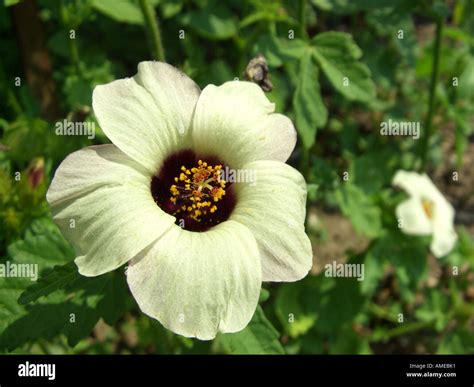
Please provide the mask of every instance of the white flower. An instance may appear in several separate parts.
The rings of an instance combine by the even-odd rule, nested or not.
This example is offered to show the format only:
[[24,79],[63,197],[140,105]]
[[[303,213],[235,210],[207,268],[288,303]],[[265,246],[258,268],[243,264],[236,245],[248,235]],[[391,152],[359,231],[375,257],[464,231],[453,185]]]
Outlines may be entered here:
[[454,210],[452,206],[439,191],[426,174],[421,174],[400,170],[394,175],[393,184],[405,190],[409,194],[409,198],[397,206],[396,211],[397,218],[401,224],[401,228],[404,233],[412,235],[433,235],[430,247],[433,254],[437,257],[442,257],[449,253],[453,247],[457,239],[457,235],[454,229]]
[[[304,229],[306,185],[301,174],[285,163],[295,146],[296,136],[293,124],[286,116],[274,113],[274,107],[256,84],[239,81],[228,82],[218,87],[209,84],[201,93],[197,85],[184,74],[168,64],[156,62],[141,62],[136,76],[96,87],[93,94],[93,108],[102,129],[113,144],[89,147],[69,155],[57,169],[47,195],[55,220],[77,251],[76,263],[82,275],[95,276],[111,271],[128,262],[127,280],[132,293],[142,311],[176,333],[205,340],[214,338],[217,332],[236,332],[246,327],[256,309],[262,281],[297,281],[307,274],[312,264],[312,248]],[[218,178],[220,171],[226,168],[255,171],[256,181],[250,183],[230,183]]]

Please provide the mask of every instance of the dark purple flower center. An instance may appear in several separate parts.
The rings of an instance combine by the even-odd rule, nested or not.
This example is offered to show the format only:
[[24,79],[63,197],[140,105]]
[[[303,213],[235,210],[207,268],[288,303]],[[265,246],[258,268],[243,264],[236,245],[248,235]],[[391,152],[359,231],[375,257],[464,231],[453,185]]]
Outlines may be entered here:
[[187,230],[200,232],[205,231],[218,224],[228,219],[236,203],[236,196],[232,184],[224,180],[222,172],[227,166],[214,156],[198,155],[193,150],[183,150],[170,155],[164,162],[160,170],[151,180],[151,193],[158,206],[164,211],[176,217],[176,224]]

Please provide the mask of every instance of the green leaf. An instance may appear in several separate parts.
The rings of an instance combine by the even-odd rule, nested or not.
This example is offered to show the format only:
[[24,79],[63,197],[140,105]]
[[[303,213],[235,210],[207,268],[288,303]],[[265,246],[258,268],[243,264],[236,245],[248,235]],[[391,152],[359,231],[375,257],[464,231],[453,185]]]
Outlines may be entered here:
[[369,197],[356,185],[349,183],[345,183],[341,189],[337,191],[336,198],[343,214],[350,219],[356,231],[357,232],[372,238],[381,235],[382,231],[381,216],[380,208],[373,204]]
[[355,278],[345,278],[343,277],[337,278],[321,276],[309,278],[309,285],[302,296],[302,303],[304,310],[316,313],[316,319],[313,327],[319,332],[328,333],[338,332],[342,327],[352,322],[362,309],[366,300],[360,290],[360,282]]
[[[355,158],[351,163],[349,169],[349,175],[352,182],[363,190],[366,194],[372,194],[381,190],[383,186],[390,184],[393,175],[397,166],[397,159],[390,150],[379,151],[374,149]],[[382,164],[385,168],[379,168]]]
[[308,49],[308,44],[304,41],[300,39],[289,39],[279,38],[273,35],[268,34],[260,36],[255,45],[253,51],[254,56],[259,53],[263,54],[267,60],[268,65],[272,67],[279,67],[288,61],[289,61],[301,58]]
[[313,311],[312,313],[304,309],[301,303],[301,296],[305,289],[303,284],[299,283],[292,284],[287,284],[279,289],[275,304],[275,310],[278,317],[286,332],[293,338],[306,334],[314,324],[316,319],[316,315]]
[[468,354],[472,354],[474,351],[474,334],[468,330],[464,329],[459,329],[452,332],[447,333],[443,338],[437,350],[437,354],[461,354],[463,355]]
[[262,309],[259,305],[249,325],[243,330],[239,332],[230,334],[223,334],[218,336],[218,341],[226,353],[233,354],[283,354],[284,350],[279,341],[279,334],[266,317]]
[[365,11],[370,10],[376,8],[397,6],[404,2],[404,0],[384,0],[383,2],[379,0],[311,0],[313,4],[325,11],[329,11],[333,12],[337,14],[347,14],[354,13],[360,11]]
[[37,283],[29,287],[23,292],[18,300],[18,304],[24,305],[36,301],[41,297],[46,296],[55,291],[64,288],[79,278],[80,276],[73,262],[70,262],[62,266],[57,266],[45,276],[41,277]]
[[92,0],[92,7],[98,11],[116,21],[131,24],[136,24],[140,25],[144,23],[143,15],[140,9],[136,4],[129,0]]
[[400,293],[403,299],[409,301],[413,301],[414,296],[414,292],[420,281],[427,275],[427,253],[426,242],[424,238],[408,236],[398,233],[390,233],[379,239],[372,248],[370,254],[373,255],[373,259],[380,261],[385,260],[392,264],[395,270],[395,273],[400,286]]
[[445,330],[450,320],[452,320],[450,313],[450,308],[451,306],[446,296],[442,295],[438,290],[429,290],[425,296],[424,302],[419,306],[415,312],[416,317],[423,322],[433,322],[436,330],[440,332]]
[[28,342],[34,341],[40,338],[50,339],[62,333],[67,337],[69,346],[74,346],[82,339],[88,336],[98,321],[102,317],[107,324],[113,325],[123,314],[128,306],[125,280],[123,275],[116,273],[109,273],[102,276],[93,278],[81,277],[65,288],[57,290],[35,302],[21,308],[13,302],[12,297],[17,297],[22,290],[10,288],[9,304],[5,302],[5,291],[0,292],[0,305],[8,306],[7,324],[0,324],[0,349],[12,350]]
[[270,296],[270,292],[266,289],[265,288],[261,288],[259,299],[259,303],[260,303],[264,302],[268,300]]
[[[42,219],[34,222],[25,235],[25,239],[16,242],[9,246],[8,251],[12,264],[37,264],[40,273],[50,271],[35,284],[28,278],[0,278],[0,350],[6,349],[10,351],[28,342],[42,338],[47,339],[62,334],[66,335],[69,345],[74,346],[82,339],[88,336],[101,316],[108,324],[113,325],[128,307],[128,293],[124,274],[116,272],[93,278],[83,277],[78,274],[72,260],[75,255],[68,242],[64,239],[55,225],[48,219]],[[68,263],[64,265],[53,267],[53,265]],[[29,303],[24,306],[17,302],[18,298],[22,304]]]
[[362,54],[361,50],[353,40],[351,35],[340,32],[331,31],[318,34],[311,43],[314,48],[313,53],[315,58],[325,74],[336,90],[351,100],[356,100],[366,102],[371,101],[375,95],[375,88],[371,78],[371,73],[367,66],[359,61]]
[[351,326],[346,326],[342,330],[337,332],[336,335],[332,336],[330,340],[329,347],[329,354],[348,354],[352,355],[357,354],[371,354],[372,352],[369,343],[368,337],[362,336],[355,332]]
[[238,20],[228,9],[223,6],[218,6],[211,9],[204,9],[192,11],[181,17],[181,23],[194,29],[199,34],[209,40],[224,40],[233,37],[237,32]]
[[39,272],[46,268],[50,268],[55,265],[64,263],[70,260],[75,256],[72,248],[59,232],[59,229],[54,232],[50,232],[38,234],[37,232],[31,232],[27,233],[24,240],[17,241],[8,247],[8,255],[13,258],[15,263],[33,264],[37,264],[39,268]]
[[307,149],[311,148],[315,141],[317,129],[323,127],[327,121],[327,110],[321,97],[320,87],[318,78],[319,72],[317,67],[312,58],[311,52],[308,49],[301,59],[300,64],[300,72],[296,89],[293,99],[293,105],[296,115],[296,124],[298,132],[301,137],[304,147]]
[[13,322],[17,319],[19,315],[23,312],[23,308],[17,303],[17,299],[23,290],[28,284],[28,279],[8,278],[0,278],[0,351],[1,349],[1,336],[3,331]]
[[161,14],[165,19],[173,17],[181,11],[183,7],[183,1],[181,0],[159,0],[158,2],[161,10]]
[[467,56],[466,63],[464,69],[459,78],[458,94],[460,98],[470,100],[474,99],[474,56]]
[[4,4],[6,8],[7,7],[15,5],[21,2],[23,0],[4,0]]
[[376,254],[373,253],[373,249],[369,249],[365,255],[364,262],[365,267],[364,272],[364,280],[361,284],[361,291],[365,296],[370,296],[374,293],[377,288],[380,281],[384,274],[384,268],[386,261]]

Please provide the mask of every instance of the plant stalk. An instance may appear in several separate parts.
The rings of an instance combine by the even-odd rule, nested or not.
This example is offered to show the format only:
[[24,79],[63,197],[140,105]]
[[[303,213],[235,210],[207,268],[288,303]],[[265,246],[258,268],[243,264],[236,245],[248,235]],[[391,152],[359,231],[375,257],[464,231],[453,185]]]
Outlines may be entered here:
[[75,39],[71,39],[70,35],[70,31],[72,30],[67,9],[66,8],[63,0],[59,0],[59,8],[61,23],[65,32],[67,36],[68,41],[68,45],[71,62],[75,68],[78,75],[81,75],[80,63],[78,47],[77,43]]
[[429,149],[429,145],[433,132],[433,126],[432,124],[435,106],[435,102],[436,86],[438,82],[439,74],[439,66],[441,50],[441,45],[444,20],[439,17],[436,22],[436,31],[433,54],[433,62],[429,94],[429,100],[428,111],[425,119],[424,128],[425,133],[423,138],[421,150],[422,165],[420,166],[424,171],[427,165]]
[[144,18],[147,32],[149,36],[151,43],[152,56],[157,60],[161,61],[165,61],[164,50],[157,16],[155,13],[154,9],[149,0],[139,0],[140,5]]
[[300,32],[300,36],[303,40],[307,37],[306,28],[306,13],[305,15],[306,7],[306,0],[299,0],[298,13],[298,17]]

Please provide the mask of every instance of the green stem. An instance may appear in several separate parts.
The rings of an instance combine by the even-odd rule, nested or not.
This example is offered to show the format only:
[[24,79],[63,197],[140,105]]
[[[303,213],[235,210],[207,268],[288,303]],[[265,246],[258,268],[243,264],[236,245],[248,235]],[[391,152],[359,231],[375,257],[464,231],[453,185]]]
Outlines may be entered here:
[[[306,182],[309,183],[311,175],[311,149],[307,149],[303,146],[301,149],[302,152],[300,162],[300,166],[299,170],[305,178]],[[306,40],[308,39],[308,35],[306,29],[306,15],[305,13],[307,5],[307,0],[299,0],[298,5],[298,17],[300,33],[300,38]],[[309,198],[307,198],[306,205],[306,212],[305,225],[307,230],[309,230],[309,226],[308,222],[311,205]]]
[[11,89],[10,86],[7,90],[7,99],[8,103],[16,115],[21,115],[23,111],[21,106],[15,94]]
[[81,75],[79,55],[78,46],[74,35],[74,39],[71,39],[70,34],[72,28],[69,19],[68,12],[65,6],[63,0],[59,0],[59,11],[61,23],[68,40],[68,45],[71,62],[75,68],[78,75]]
[[415,321],[417,322],[406,323],[397,327],[392,329],[386,333],[383,339],[386,340],[393,339],[391,338],[395,337],[410,333],[427,328],[431,327],[434,323],[434,321]]
[[145,23],[149,37],[151,41],[152,47],[152,54],[155,59],[161,61],[165,61],[164,49],[162,43],[161,34],[158,23],[158,19],[152,6],[149,0],[140,0],[139,2],[144,17]]
[[436,86],[438,82],[439,74],[439,65],[441,50],[442,33],[443,29],[444,21],[442,18],[438,18],[436,22],[436,31],[433,54],[433,63],[431,75],[431,80],[429,94],[429,99],[428,112],[426,116],[424,125],[425,131],[421,149],[422,165],[422,170],[425,170],[427,164],[430,139],[433,133],[433,128],[432,123],[435,105],[435,100]]
[[398,323],[398,319],[394,316],[388,311],[379,305],[375,303],[370,303],[368,307],[370,312],[376,317],[380,318],[393,323]]
[[306,8],[306,0],[299,0],[298,13],[298,18],[300,30],[300,37],[304,39],[305,38],[307,37],[306,28],[306,16],[305,12]]

